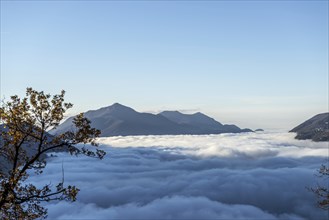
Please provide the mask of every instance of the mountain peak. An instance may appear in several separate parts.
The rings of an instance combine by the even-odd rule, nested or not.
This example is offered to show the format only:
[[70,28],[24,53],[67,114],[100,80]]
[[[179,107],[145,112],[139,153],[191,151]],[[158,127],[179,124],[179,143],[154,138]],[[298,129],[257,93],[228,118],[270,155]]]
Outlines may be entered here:
[[116,102],[117,103],[115,103],[108,107],[117,107],[115,108],[119,107],[123,107],[128,108],[128,107]]
[[[206,115],[200,112],[197,112],[192,115],[196,116],[206,116]],[[207,115],[207,117],[208,117],[208,116]]]
[[115,103],[109,106],[103,107],[99,109],[95,110],[91,110],[85,113],[86,117],[89,118],[103,117],[106,118],[111,115],[115,115],[120,117],[120,115],[134,114],[137,113],[135,110],[129,107],[123,105],[119,103]]
[[135,110],[127,106],[123,105],[119,103],[115,103],[111,105],[103,108],[100,109],[102,109],[110,111],[118,111],[116,110],[123,111],[135,111]]
[[105,107],[108,111],[113,112],[120,112],[124,113],[125,111],[125,113],[132,112],[136,112],[135,110],[127,106],[123,105],[119,103],[115,103],[111,105],[112,106]]

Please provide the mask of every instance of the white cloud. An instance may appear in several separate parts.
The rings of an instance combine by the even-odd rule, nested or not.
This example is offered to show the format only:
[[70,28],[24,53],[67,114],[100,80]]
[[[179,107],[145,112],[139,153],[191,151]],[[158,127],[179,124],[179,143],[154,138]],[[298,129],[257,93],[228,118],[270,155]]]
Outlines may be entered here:
[[[94,218],[103,219],[269,219],[299,219],[293,215],[284,215],[277,217],[261,210],[256,207],[248,205],[229,205],[209,200],[208,198],[202,197],[187,197],[175,196],[173,197],[166,197],[155,200],[143,206],[134,203],[130,203],[126,205],[109,208],[102,208],[93,204],[86,205],[81,203],[75,204],[66,204],[50,205],[49,209],[55,211],[59,219],[96,219]],[[67,209],[72,211],[68,214],[63,213],[58,210],[65,210]]]
[[110,145],[114,147],[125,147],[129,146],[134,147],[165,147],[171,151],[178,149],[177,153],[181,153],[198,156],[225,156],[230,157],[243,155],[251,157],[275,156],[276,155],[290,157],[319,156],[327,155],[327,143],[319,143],[308,141],[295,140],[293,137],[297,134],[291,133],[241,133],[239,134],[204,135],[181,135],[173,136],[169,135],[157,136],[136,136],[120,137],[100,138],[99,142],[106,145]]
[[286,134],[247,133],[243,134],[232,134],[191,136],[187,135],[177,136],[136,136],[100,138],[101,148],[105,149],[108,153],[105,159],[100,161],[90,158],[82,157],[75,158],[61,152],[57,157],[50,159],[43,175],[32,177],[32,181],[39,185],[60,180],[62,164],[64,165],[66,184],[75,184],[81,189],[76,203],[61,202],[48,204],[49,212],[49,218],[54,219],[156,219],[256,219],[323,219],[327,218],[327,213],[316,208],[316,198],[304,187],[316,184],[315,171],[323,162],[328,151],[327,143],[314,143],[310,141],[299,141],[293,139],[293,134]]

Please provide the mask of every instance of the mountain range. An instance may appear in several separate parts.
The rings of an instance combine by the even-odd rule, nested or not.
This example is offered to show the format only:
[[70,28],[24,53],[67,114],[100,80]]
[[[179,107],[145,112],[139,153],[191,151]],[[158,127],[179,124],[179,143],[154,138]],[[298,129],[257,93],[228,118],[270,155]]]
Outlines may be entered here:
[[[210,117],[202,113],[198,112],[194,114],[184,114],[178,111],[164,111],[158,114],[144,113],[140,113],[129,107],[116,103],[110,106],[101,108],[97,110],[91,110],[84,113],[85,117],[91,121],[91,126],[101,130],[101,136],[105,137],[112,136],[144,135],[163,135],[200,134],[238,133],[241,132],[252,132],[252,129],[241,129],[235,125],[224,125]],[[49,132],[55,134],[61,133],[70,130],[74,129],[73,120],[74,117],[70,117],[56,128],[57,129]]]
[[297,134],[296,139],[304,140],[305,139],[311,139],[314,141],[329,141],[329,113],[323,113],[314,116],[291,130],[290,132],[296,132]]

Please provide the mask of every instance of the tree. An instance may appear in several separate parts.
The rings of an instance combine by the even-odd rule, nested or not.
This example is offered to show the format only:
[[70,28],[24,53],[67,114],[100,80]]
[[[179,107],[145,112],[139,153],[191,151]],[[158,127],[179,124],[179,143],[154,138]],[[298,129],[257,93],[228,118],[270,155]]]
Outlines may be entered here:
[[310,188],[311,191],[316,195],[318,199],[317,203],[319,207],[325,210],[329,210],[329,182],[328,184],[329,178],[329,167],[325,165],[321,165],[320,170],[319,168],[317,176],[324,179],[325,185],[321,184],[322,185],[318,184],[319,185],[315,188]]
[[27,181],[29,177],[28,171],[33,170],[37,175],[41,174],[46,165],[46,161],[47,153],[58,151],[66,151],[73,155],[84,154],[84,155],[101,159],[105,156],[105,152],[96,148],[94,151],[85,147],[80,147],[79,143],[91,143],[91,145],[97,147],[97,145],[94,139],[100,135],[100,131],[90,126],[90,121],[80,114],[74,118],[75,128],[70,131],[56,135],[50,135],[47,131],[56,128],[63,118],[66,111],[73,106],[71,103],[64,103],[65,90],[59,94],[52,96],[43,92],[39,92],[31,88],[27,88],[25,97],[21,99],[16,95],[11,97],[10,101],[4,103],[0,109],[1,138],[0,153],[0,159],[6,162],[7,168],[0,169],[0,214],[2,219],[26,219],[45,218],[47,215],[47,210],[42,206],[41,202],[45,201],[60,200],[75,201],[79,188],[70,185],[64,186],[64,178],[56,185],[49,184],[39,188],[35,186]]

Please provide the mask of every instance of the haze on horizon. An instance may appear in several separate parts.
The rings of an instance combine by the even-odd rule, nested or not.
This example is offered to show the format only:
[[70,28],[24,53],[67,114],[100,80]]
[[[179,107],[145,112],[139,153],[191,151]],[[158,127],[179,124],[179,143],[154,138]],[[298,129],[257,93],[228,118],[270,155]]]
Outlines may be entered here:
[[112,1],[46,1],[1,1],[1,64],[0,99],[16,94],[23,96],[27,86],[53,94],[63,89],[67,91],[67,100],[75,104],[71,114],[111,105],[116,102],[129,106],[141,112],[158,112],[164,110],[177,110],[187,113],[202,112],[225,124],[233,123],[241,127],[288,130],[316,114],[328,111],[328,1],[265,1],[241,2],[209,1],[205,2],[167,1],[126,1],[122,2]]

